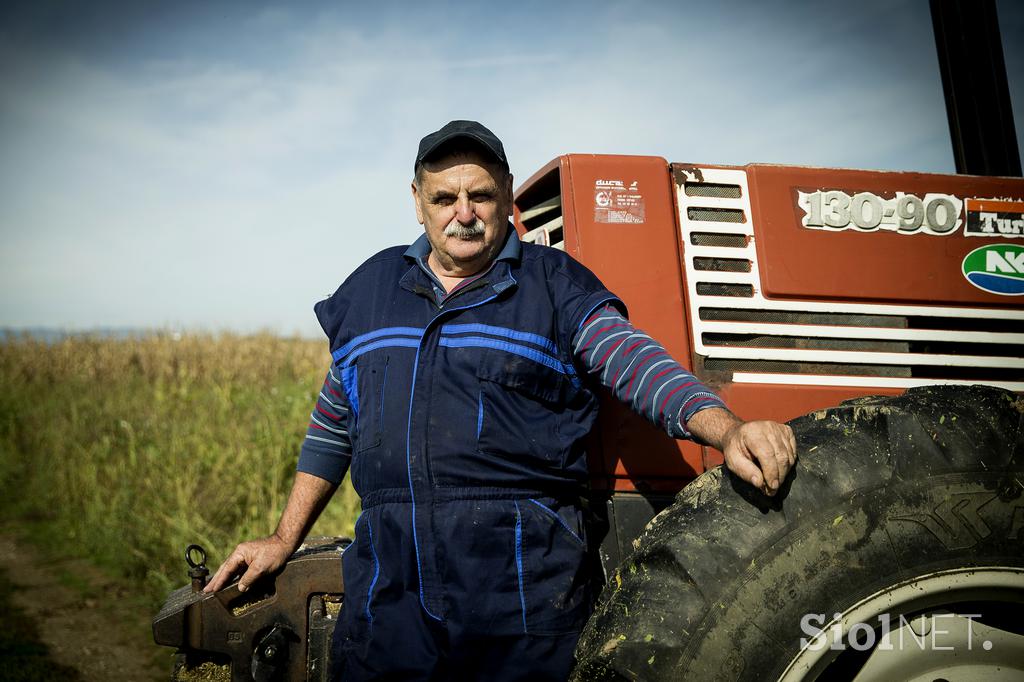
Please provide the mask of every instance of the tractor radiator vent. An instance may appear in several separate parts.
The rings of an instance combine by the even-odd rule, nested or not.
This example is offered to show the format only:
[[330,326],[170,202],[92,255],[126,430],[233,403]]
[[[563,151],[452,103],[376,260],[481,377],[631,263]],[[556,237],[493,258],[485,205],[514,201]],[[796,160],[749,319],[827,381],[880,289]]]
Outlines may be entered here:
[[767,299],[762,295],[746,172],[741,169],[701,169],[676,165],[675,169],[689,303],[695,351],[694,370],[707,381],[904,388],[919,385],[949,383],[986,383],[1024,392],[1024,310],[906,305],[815,300]]
[[751,265],[748,260],[738,259],[716,258],[704,258],[698,257],[693,260],[694,269],[701,271],[744,272],[751,272]]
[[555,168],[542,178],[531,185],[529,192],[520,197],[516,203],[519,209],[519,221],[527,231],[521,236],[522,241],[548,246],[565,251],[559,169]]
[[686,195],[692,197],[740,199],[742,195],[739,185],[714,183],[708,182],[684,182],[683,187]]

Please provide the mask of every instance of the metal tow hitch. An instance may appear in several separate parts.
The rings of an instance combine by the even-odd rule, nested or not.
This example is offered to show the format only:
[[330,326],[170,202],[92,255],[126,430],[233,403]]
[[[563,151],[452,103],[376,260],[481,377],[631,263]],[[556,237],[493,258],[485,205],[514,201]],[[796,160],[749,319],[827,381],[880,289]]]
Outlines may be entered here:
[[351,542],[348,538],[313,538],[301,547],[275,576],[256,582],[245,593],[238,591],[237,580],[217,593],[204,593],[210,572],[206,566],[207,554],[203,547],[192,543],[184,550],[190,584],[172,592],[152,623],[155,643],[177,648],[179,654],[174,676],[176,680],[207,679],[267,682],[278,680],[327,680],[331,636],[341,608],[344,590],[340,555]]

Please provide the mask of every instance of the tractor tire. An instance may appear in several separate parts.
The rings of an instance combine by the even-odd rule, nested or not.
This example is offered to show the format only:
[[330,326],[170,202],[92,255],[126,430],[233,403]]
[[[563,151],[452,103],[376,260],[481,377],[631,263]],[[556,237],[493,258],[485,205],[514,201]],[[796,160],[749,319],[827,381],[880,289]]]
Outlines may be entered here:
[[[681,491],[672,505],[654,518],[634,544],[634,551],[610,578],[578,644],[573,680],[781,680],[856,679],[991,679],[1024,679],[1024,472],[1024,399],[999,388],[932,386],[911,389],[897,397],[863,398],[792,420],[800,459],[775,498],[768,498],[721,467],[705,473]],[[930,631],[952,630],[920,647]]]

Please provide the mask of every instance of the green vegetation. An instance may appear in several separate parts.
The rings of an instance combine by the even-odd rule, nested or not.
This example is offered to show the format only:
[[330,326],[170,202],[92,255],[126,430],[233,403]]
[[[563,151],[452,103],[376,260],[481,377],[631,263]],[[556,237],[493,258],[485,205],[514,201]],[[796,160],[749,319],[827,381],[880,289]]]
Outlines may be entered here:
[[[289,490],[305,428],[329,360],[325,343],[268,336],[156,336],[139,339],[118,340],[77,337],[50,344],[22,338],[0,343],[0,492],[4,516],[32,524],[33,536],[61,554],[85,556],[140,590],[157,606],[168,590],[187,583],[183,549],[193,541],[206,547],[213,570],[238,541],[272,532]],[[359,500],[346,482],[311,533],[315,535],[351,535]]]

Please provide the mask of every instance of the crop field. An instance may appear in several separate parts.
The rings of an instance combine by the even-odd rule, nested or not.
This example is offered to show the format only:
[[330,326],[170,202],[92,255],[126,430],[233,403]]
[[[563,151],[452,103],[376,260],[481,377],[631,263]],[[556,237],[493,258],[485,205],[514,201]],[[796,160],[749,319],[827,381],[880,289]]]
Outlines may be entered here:
[[[187,583],[182,550],[191,542],[205,546],[213,570],[238,541],[271,533],[287,497],[308,418],[329,361],[325,342],[269,336],[156,335],[124,340],[74,337],[50,344],[17,337],[0,343],[0,502],[5,519],[28,525],[33,535],[59,554],[86,557],[136,588],[156,607],[169,589]],[[351,535],[359,501],[346,481],[311,533],[315,535]]]

